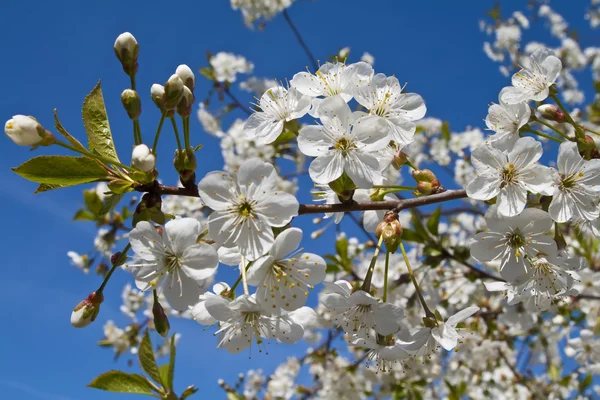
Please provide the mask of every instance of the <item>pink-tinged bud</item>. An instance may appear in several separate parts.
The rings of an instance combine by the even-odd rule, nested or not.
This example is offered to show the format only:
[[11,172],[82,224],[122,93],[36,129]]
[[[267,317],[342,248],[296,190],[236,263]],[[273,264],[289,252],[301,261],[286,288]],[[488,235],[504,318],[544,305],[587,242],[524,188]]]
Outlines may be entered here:
[[112,265],[115,265],[117,261],[118,261],[121,256],[121,252],[117,252],[113,254],[112,253],[110,260]]
[[23,146],[31,146],[40,145],[46,135],[45,129],[33,118],[23,115],[16,115],[5,123],[5,133],[15,144]]
[[404,152],[400,151],[393,157],[392,162],[392,164],[395,169],[398,170],[404,165],[408,162],[408,157]]
[[161,336],[166,337],[168,336],[170,328],[170,324],[167,316],[165,313],[163,308],[158,300],[155,292],[154,298],[154,302],[152,310],[154,322],[155,329]]
[[165,108],[170,110],[175,108],[179,103],[184,93],[184,85],[182,80],[177,74],[173,74],[168,80],[165,84],[164,88],[165,92],[164,101]]
[[73,309],[71,317],[71,323],[73,327],[80,328],[85,327],[95,320],[100,310],[100,306],[104,299],[103,294],[101,293],[92,292],[87,298],[82,301]]
[[191,90],[187,86],[183,86],[183,95],[177,107],[177,113],[182,117],[190,117],[192,110],[192,106],[194,103],[195,98]]
[[552,121],[558,122],[562,122],[566,121],[566,117],[562,110],[555,105],[551,104],[543,104],[538,107],[537,110],[543,118]]
[[129,75],[136,74],[138,66],[137,62],[139,50],[139,46],[137,41],[131,33],[125,32],[118,36],[114,44],[114,49],[116,57],[118,58],[122,65],[124,72]]
[[149,147],[143,144],[141,144],[134,147],[132,154],[132,159],[131,163],[132,167],[136,168],[144,172],[149,172],[154,169],[156,162],[156,158],[149,148]]
[[193,92],[195,87],[195,76],[193,72],[190,67],[184,64],[177,66],[176,72],[176,76],[177,74],[183,82],[185,86],[189,88],[191,92]]
[[400,242],[403,231],[400,223],[398,219],[398,215],[394,211],[390,211],[385,214],[383,221],[379,223],[376,229],[376,236],[378,239],[383,236],[383,241],[386,245],[387,250],[392,253],[396,252]]
[[139,94],[135,90],[127,89],[122,92],[121,97],[122,103],[130,119],[135,120],[140,116],[141,112],[141,102]]

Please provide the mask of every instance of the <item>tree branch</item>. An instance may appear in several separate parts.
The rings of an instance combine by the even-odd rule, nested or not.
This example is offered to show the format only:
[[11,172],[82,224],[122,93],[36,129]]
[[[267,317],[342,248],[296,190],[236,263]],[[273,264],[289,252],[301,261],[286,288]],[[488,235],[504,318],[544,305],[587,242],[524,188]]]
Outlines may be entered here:
[[282,14],[293,32],[298,42],[301,46],[309,59],[311,64],[314,71],[317,71],[319,67],[315,58],[296,27],[292,21],[287,11],[288,10],[283,10]]

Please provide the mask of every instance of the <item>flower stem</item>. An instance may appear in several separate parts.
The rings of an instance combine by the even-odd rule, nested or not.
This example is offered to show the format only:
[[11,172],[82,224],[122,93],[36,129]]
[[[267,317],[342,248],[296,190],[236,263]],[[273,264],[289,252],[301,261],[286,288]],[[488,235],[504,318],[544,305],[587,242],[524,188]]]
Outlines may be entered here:
[[189,116],[187,117],[183,117],[182,119],[184,134],[184,140],[185,148],[188,149],[190,148],[190,141],[189,122]]
[[162,128],[166,115],[166,111],[163,111],[158,126],[155,136],[154,143],[153,141],[152,153],[156,155],[156,150],[158,143],[159,138]]
[[178,149],[181,153],[182,149],[179,134],[176,122],[174,117],[170,117],[174,131],[175,136],[177,143]]
[[556,142],[561,143],[563,142],[563,140],[536,130],[530,128],[528,131],[530,133],[546,138]]
[[372,187],[375,189],[395,189],[395,191],[412,190],[416,190],[417,188],[413,186],[407,186],[389,185],[376,185]]
[[244,256],[241,256],[241,266],[242,264],[241,271],[241,277],[243,285],[244,294],[249,296],[249,291],[248,286],[246,272],[246,261]]
[[596,135],[599,135],[600,137],[600,132],[596,131],[584,126],[583,128],[587,131]]
[[87,157],[95,159],[105,164],[110,164],[115,165],[127,170],[136,170],[133,168],[114,161],[106,159],[102,157],[92,153],[88,151],[85,152],[74,147],[57,139],[54,143],[58,145],[65,148],[83,155]]
[[564,138],[568,140],[571,140],[567,134],[561,131],[555,127],[551,124],[545,121],[540,119],[536,119],[537,122],[543,125],[557,133]]
[[383,302],[387,302],[388,282],[388,273],[389,263],[390,251],[386,248],[385,264],[384,275]]
[[568,122],[574,127],[576,132],[576,136],[581,139],[585,138],[585,133],[583,129],[575,122],[568,111],[562,103],[556,94],[552,93],[551,92],[550,96],[556,103],[561,110],[562,110],[566,117]]
[[362,288],[365,292],[369,292],[373,273],[383,240],[383,235],[380,235],[378,243],[376,247],[368,270],[365,276],[363,283]]
[[286,9],[284,9],[282,15],[283,13],[284,18],[290,27],[296,38],[298,42],[303,49],[307,56],[311,64],[314,71],[318,71],[318,64],[315,58],[296,27],[292,21]]
[[96,292],[97,294],[102,292],[112,275],[114,271],[118,266],[122,264],[127,257],[127,252],[131,249],[131,245],[129,242],[124,249],[121,252],[118,258],[116,259],[111,268],[105,277],[104,280],[101,285]]
[[419,286],[417,282],[410,264],[409,260],[402,242],[400,242],[400,248],[406,265],[412,282],[414,286],[421,304],[425,312],[427,317],[435,318],[435,314],[430,310],[426,303]]

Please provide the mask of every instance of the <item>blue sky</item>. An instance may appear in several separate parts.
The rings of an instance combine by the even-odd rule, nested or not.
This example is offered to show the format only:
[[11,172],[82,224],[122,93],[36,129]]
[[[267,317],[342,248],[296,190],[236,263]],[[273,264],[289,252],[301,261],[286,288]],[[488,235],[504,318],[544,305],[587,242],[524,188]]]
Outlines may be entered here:
[[[149,142],[160,116],[149,101],[149,85],[164,82],[179,64],[186,63],[194,70],[206,65],[205,52],[229,51],[243,55],[255,63],[255,75],[285,80],[309,64],[281,15],[268,23],[264,31],[250,31],[243,25],[241,13],[232,11],[227,0],[216,1],[144,2],[103,1],[5,2],[2,7],[5,17],[0,27],[0,47],[4,56],[0,69],[4,89],[0,101],[0,114],[5,120],[18,113],[33,115],[48,128],[52,127],[52,110],[57,107],[62,122],[73,135],[84,139],[80,113],[82,99],[101,78],[111,124],[122,159],[127,160],[132,141],[130,123],[120,105],[119,94],[129,83],[113,53],[112,45],[119,32],[131,31],[141,44],[138,86],[143,100],[142,131]],[[105,320],[125,321],[119,311],[121,286],[131,278],[120,270],[109,284],[99,320],[85,330],[74,330],[69,323],[70,310],[101,282],[95,275],[85,276],[69,265],[66,252],[72,249],[83,253],[91,249],[95,228],[91,225],[69,220],[82,203],[79,189],[66,189],[34,196],[35,185],[16,176],[9,170],[32,156],[25,148],[15,148],[6,137],[1,144],[0,179],[5,187],[0,193],[3,222],[3,284],[0,288],[3,333],[0,342],[0,392],[3,398],[33,400],[129,399],[84,387],[97,374],[112,369],[132,370],[123,361],[113,363],[111,351],[96,347]],[[375,71],[394,75],[408,83],[407,89],[421,94],[428,105],[428,115],[448,120],[455,131],[470,125],[481,126],[489,103],[496,100],[498,91],[509,82],[481,51],[484,38],[477,23],[494,2],[476,0],[460,2],[382,0],[378,1],[318,0],[296,2],[289,12],[316,57],[323,60],[344,46],[352,46],[351,60],[367,51],[375,56]],[[184,334],[178,349],[176,385],[179,390],[190,383],[200,387],[205,398],[222,398],[222,392],[216,384],[218,377],[233,382],[238,373],[253,367],[270,371],[285,357],[304,348],[272,345],[268,357],[255,352],[249,361],[247,354],[235,356],[215,349],[215,339],[192,321],[172,321],[173,329]],[[192,121],[192,142],[206,145],[199,155],[198,176],[222,166],[217,140],[203,133],[197,120]],[[158,164],[164,166],[160,177],[166,182],[176,181],[170,166],[173,144],[170,134],[163,134],[161,145],[168,150]],[[567,18],[575,29],[583,26],[584,3],[576,7],[557,2],[554,7]],[[196,97],[203,98],[210,85],[199,76]],[[328,252],[309,242],[307,250]],[[300,200],[308,201],[306,185]],[[241,93],[241,101],[251,101],[250,96]],[[54,153],[55,149],[43,149],[36,152]],[[534,36],[539,28],[526,33]]]

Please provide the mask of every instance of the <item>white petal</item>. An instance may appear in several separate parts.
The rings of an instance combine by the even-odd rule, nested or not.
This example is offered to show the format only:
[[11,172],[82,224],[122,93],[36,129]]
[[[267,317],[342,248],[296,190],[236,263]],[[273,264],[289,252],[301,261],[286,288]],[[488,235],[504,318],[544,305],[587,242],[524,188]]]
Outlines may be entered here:
[[231,204],[231,199],[237,194],[237,190],[235,182],[229,174],[219,171],[214,171],[208,173],[198,184],[199,195],[203,202],[209,207],[214,210],[226,210]]

